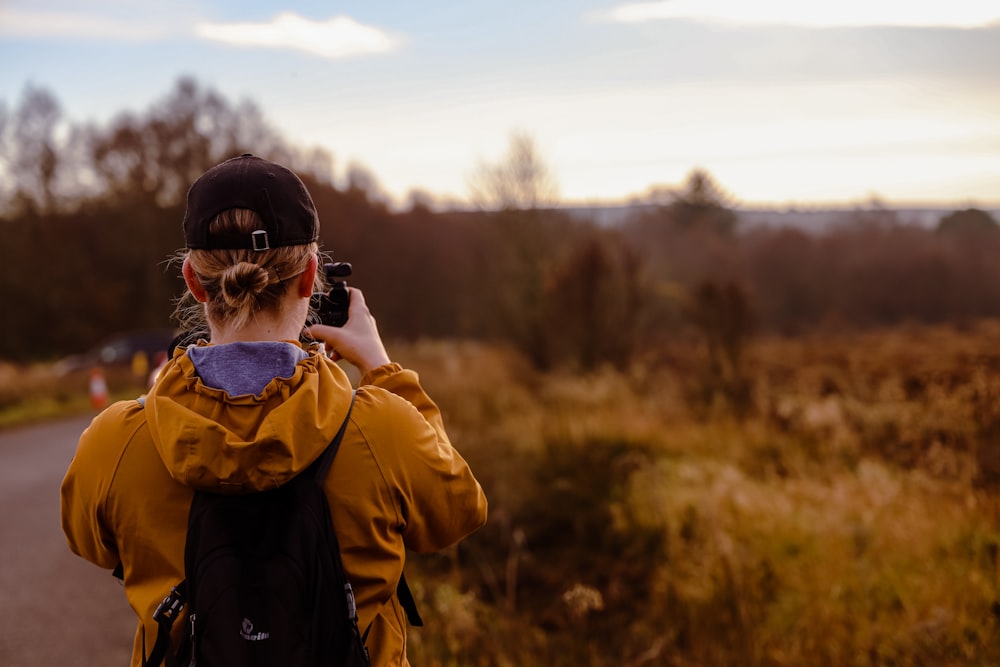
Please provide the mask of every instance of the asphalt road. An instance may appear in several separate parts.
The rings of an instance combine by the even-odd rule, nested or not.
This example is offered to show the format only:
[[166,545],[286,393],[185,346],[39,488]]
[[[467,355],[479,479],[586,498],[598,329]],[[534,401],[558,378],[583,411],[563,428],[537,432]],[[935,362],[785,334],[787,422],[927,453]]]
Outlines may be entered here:
[[77,439],[90,420],[86,418],[0,432],[0,667],[28,667],[62,665],[111,667],[128,665],[136,622],[119,583],[105,571],[70,553],[61,530],[59,510],[59,486],[75,450]]

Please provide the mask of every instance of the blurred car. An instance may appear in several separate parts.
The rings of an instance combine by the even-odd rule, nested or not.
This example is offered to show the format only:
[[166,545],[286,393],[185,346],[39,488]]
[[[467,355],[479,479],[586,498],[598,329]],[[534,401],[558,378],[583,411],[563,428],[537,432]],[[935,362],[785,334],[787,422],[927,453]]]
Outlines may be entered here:
[[160,357],[168,353],[169,347],[176,335],[176,331],[172,329],[150,329],[122,333],[109,338],[86,352],[66,357],[55,364],[54,371],[61,375],[77,371],[98,368],[122,367],[133,365],[137,356],[142,354],[149,365],[157,364]]

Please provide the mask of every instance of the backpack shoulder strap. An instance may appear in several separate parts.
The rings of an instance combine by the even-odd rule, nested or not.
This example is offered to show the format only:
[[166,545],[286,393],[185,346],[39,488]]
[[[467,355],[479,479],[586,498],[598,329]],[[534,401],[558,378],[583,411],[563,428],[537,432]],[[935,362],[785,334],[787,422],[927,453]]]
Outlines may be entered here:
[[[352,395],[351,403],[344,421],[339,431],[324,453],[316,462],[315,477],[321,486],[337,453],[344,433],[348,424],[356,395],[356,390]],[[397,586],[397,596],[406,614],[408,622],[415,627],[423,627],[423,621],[417,609],[415,600],[405,578],[402,574]]]
[[397,586],[397,597],[406,614],[409,624],[415,627],[423,627],[423,621],[417,608],[415,600],[405,578],[405,574],[402,574]]
[[350,405],[349,403],[347,414],[340,428],[322,455],[311,465],[315,466],[314,471],[315,479],[319,482],[321,486],[338,451],[344,434],[348,425],[356,396],[356,389],[352,394]]

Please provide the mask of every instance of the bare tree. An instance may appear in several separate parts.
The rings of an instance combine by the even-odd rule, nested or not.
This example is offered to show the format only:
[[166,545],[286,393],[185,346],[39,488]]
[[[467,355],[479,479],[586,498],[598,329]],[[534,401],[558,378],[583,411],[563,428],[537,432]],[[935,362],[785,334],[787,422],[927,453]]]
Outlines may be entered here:
[[527,355],[538,368],[545,368],[553,362],[552,339],[547,330],[546,313],[546,292],[554,271],[560,262],[557,250],[564,247],[556,241],[563,236],[564,224],[550,207],[556,201],[556,189],[547,167],[536,150],[533,140],[524,133],[513,133],[507,153],[496,163],[480,165],[469,180],[472,199],[480,208],[491,212],[490,216],[492,237],[490,271],[495,272],[490,282],[496,286],[490,295],[502,324],[502,333]]
[[541,208],[554,203],[557,198],[557,189],[547,166],[538,154],[533,139],[523,132],[516,132],[511,135],[507,154],[497,162],[481,164],[473,175],[470,185],[473,202],[482,208],[490,210],[529,210]]
[[346,175],[346,189],[350,191],[363,192],[370,200],[379,201],[384,201],[388,198],[383,192],[376,175],[366,166],[359,162],[351,161],[348,165]]
[[0,100],[0,214],[7,208],[8,200],[13,190],[13,179],[12,166],[8,157],[12,154],[11,141],[8,131],[11,114],[5,101]]
[[59,148],[56,136],[63,112],[55,96],[47,90],[28,85],[25,89],[20,103],[11,115],[4,111],[2,125],[3,149],[0,153],[0,174],[4,174],[13,181],[12,193],[16,208],[43,214],[54,210],[56,196],[55,187],[59,165]]
[[212,165],[245,152],[251,152],[297,168],[320,168],[319,180],[328,181],[332,159],[323,151],[307,153],[293,149],[263,118],[257,107],[248,101],[234,106],[214,90],[202,87],[191,79],[182,77],[167,96],[153,105],[145,114],[123,113],[107,131],[92,131],[90,138],[90,152],[96,180],[104,194],[155,203],[159,206],[171,206],[182,200],[189,184]]

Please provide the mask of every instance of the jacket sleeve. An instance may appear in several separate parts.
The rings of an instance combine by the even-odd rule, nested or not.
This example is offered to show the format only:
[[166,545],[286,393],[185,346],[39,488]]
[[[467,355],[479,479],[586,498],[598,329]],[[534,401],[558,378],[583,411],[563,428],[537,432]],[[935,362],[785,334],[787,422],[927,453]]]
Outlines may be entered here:
[[393,454],[390,461],[382,461],[383,469],[391,478],[390,483],[396,490],[402,522],[402,534],[407,548],[422,553],[439,550],[456,542],[483,525],[487,516],[487,501],[482,489],[465,460],[452,445],[445,431],[439,408],[421,387],[417,374],[396,364],[390,364],[375,369],[362,378],[360,384],[379,387],[404,400],[394,401],[387,419],[378,429],[391,444]]
[[96,418],[80,437],[76,453],[69,466],[61,486],[61,517],[62,527],[69,547],[74,553],[103,568],[113,569],[120,560],[117,545],[106,514],[108,494],[122,453],[134,429],[122,433],[123,410],[127,410],[127,404],[115,404]]

